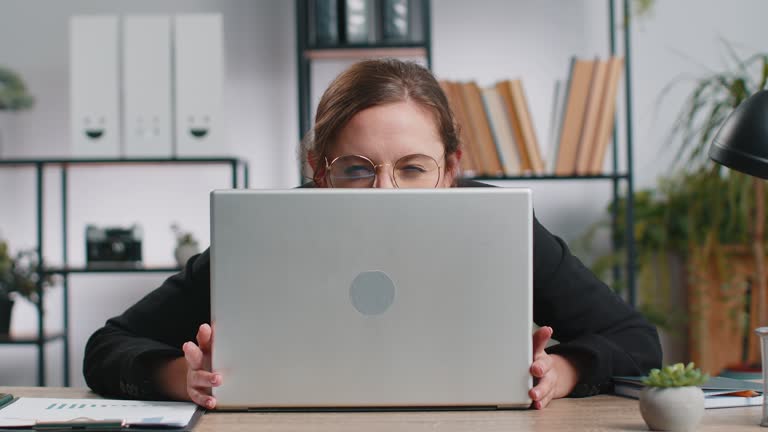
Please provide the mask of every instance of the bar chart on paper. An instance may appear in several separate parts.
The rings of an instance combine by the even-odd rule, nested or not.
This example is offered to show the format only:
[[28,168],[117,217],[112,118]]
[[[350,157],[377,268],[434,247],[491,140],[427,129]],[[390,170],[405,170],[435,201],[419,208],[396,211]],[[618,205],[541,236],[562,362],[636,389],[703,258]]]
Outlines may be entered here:
[[91,421],[119,420],[127,425],[156,426],[182,428],[189,424],[197,410],[197,406],[191,403],[179,402],[153,402],[122,400],[94,399],[27,398],[20,398],[0,409],[0,427],[30,427],[41,422],[74,422],[82,420]]

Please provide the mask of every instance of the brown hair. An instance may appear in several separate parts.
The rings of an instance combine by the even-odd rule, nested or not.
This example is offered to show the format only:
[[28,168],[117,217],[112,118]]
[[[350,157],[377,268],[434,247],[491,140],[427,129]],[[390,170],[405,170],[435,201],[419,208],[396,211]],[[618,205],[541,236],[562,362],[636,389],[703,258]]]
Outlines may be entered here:
[[[336,77],[323,94],[318,106],[314,126],[302,143],[302,153],[311,166],[316,168],[312,178],[317,184],[324,173],[325,159],[339,132],[356,114],[368,108],[395,102],[412,101],[433,113],[437,128],[445,149],[446,159],[458,151],[460,142],[458,128],[446,97],[438,82],[429,70],[415,62],[406,62],[395,59],[366,60],[356,63]],[[449,166],[445,169],[455,169]]]

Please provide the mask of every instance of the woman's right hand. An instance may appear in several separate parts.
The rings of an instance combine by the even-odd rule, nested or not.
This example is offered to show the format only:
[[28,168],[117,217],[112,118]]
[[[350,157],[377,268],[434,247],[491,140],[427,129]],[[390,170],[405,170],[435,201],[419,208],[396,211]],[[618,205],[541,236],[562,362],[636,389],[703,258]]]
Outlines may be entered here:
[[183,343],[184,359],[186,362],[186,392],[189,398],[195,403],[205,408],[212,409],[216,407],[216,399],[212,395],[212,388],[221,385],[223,377],[219,374],[211,371],[211,351],[213,340],[213,331],[210,325],[206,324],[202,324],[199,328],[196,338],[198,343],[190,342]]

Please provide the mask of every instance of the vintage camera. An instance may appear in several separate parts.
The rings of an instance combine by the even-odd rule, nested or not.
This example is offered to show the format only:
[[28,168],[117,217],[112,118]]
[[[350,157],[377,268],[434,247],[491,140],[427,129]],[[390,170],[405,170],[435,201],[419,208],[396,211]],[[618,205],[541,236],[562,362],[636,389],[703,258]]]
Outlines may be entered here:
[[88,268],[139,268],[142,264],[142,238],[143,234],[141,228],[135,225],[129,228],[107,227],[102,228],[92,225],[86,225],[86,260]]

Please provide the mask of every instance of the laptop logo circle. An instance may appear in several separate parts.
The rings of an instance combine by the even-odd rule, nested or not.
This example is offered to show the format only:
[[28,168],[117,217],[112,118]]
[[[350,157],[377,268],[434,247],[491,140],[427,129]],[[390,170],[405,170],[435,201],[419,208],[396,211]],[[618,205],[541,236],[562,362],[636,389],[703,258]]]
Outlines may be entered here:
[[385,312],[393,304],[395,293],[395,287],[393,281],[384,272],[378,271],[368,271],[357,275],[351,284],[349,293],[351,302],[357,311],[366,316],[379,315]]

